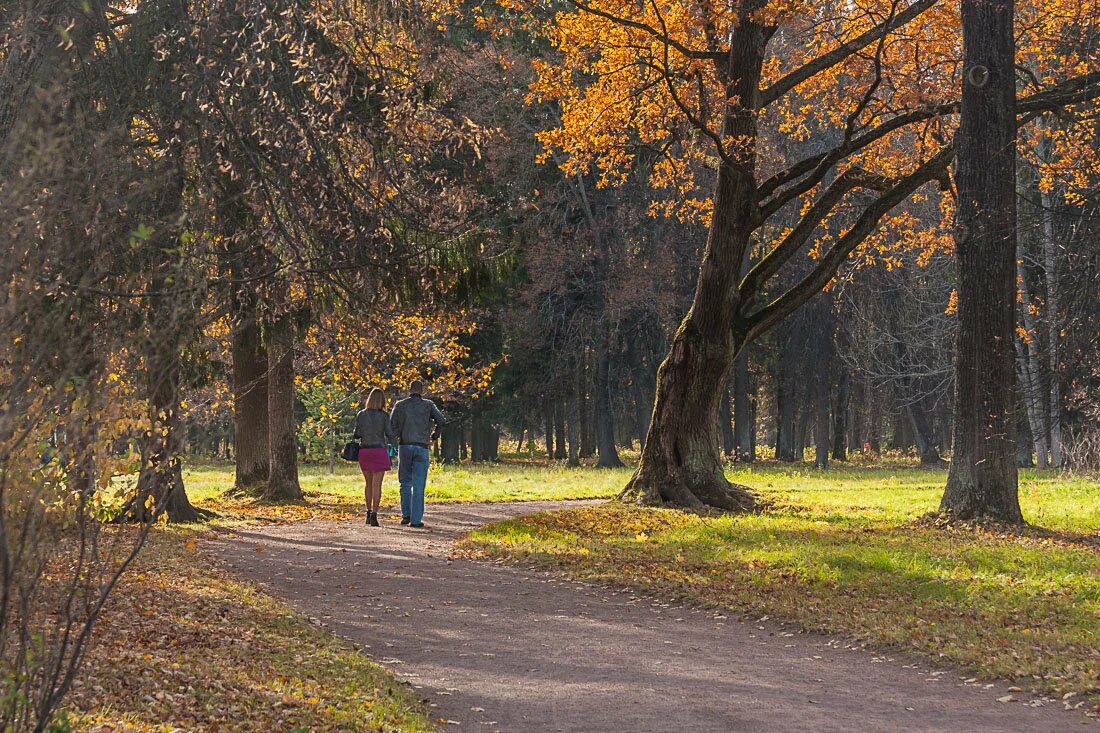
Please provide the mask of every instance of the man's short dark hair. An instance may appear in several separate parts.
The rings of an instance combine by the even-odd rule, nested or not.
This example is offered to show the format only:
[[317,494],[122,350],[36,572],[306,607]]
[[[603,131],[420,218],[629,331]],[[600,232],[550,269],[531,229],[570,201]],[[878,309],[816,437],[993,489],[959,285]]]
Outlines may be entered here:
[[419,379],[415,379],[409,383],[409,390],[410,394],[422,394],[424,390],[424,385],[423,381]]

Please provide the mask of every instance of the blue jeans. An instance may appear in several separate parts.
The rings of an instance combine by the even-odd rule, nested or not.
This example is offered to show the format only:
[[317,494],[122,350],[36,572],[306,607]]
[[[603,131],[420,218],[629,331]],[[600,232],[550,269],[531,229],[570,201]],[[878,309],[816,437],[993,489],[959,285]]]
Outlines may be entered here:
[[401,516],[410,518],[412,524],[418,524],[422,522],[424,511],[425,489],[430,459],[430,454],[427,448],[411,445],[400,445],[399,450],[399,465],[398,476],[400,487]]

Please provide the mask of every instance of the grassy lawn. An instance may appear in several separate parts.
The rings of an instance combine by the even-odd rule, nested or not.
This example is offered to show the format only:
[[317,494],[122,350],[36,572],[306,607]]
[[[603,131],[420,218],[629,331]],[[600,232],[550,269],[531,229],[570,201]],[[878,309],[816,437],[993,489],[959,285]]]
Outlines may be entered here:
[[[552,499],[609,498],[617,494],[630,476],[627,469],[609,471],[559,466],[545,466],[527,462],[505,462],[497,464],[446,466],[433,464],[427,485],[427,502],[486,502]],[[327,466],[305,465],[300,468],[300,483],[307,497],[306,504],[277,505],[227,498],[223,495],[233,484],[233,466],[228,464],[194,464],[185,469],[184,478],[189,497],[198,506],[214,510],[228,518],[241,517],[262,519],[351,518],[363,511],[363,480],[357,464],[340,462],[331,476]],[[399,502],[397,472],[389,471],[383,486],[383,505],[395,505]]]
[[199,531],[158,528],[106,608],[84,670],[66,704],[74,730],[101,733],[125,731],[335,731],[436,731],[411,689],[398,683],[391,674],[342,641],[253,586],[235,581],[198,548]]
[[1025,471],[1020,483],[1024,514],[1030,521],[1054,532],[1014,533],[960,526],[943,527],[918,518],[937,506],[946,474],[905,468],[842,468],[823,473],[805,468],[769,465],[731,473],[731,479],[753,487],[773,502],[773,508],[761,515],[712,517],[618,505],[571,510],[505,522],[474,532],[460,547],[465,554],[562,568],[580,576],[646,589],[659,595],[795,620],[808,628],[848,633],[878,646],[911,649],[964,666],[983,675],[1005,677],[1087,706],[1100,704],[1100,482]]

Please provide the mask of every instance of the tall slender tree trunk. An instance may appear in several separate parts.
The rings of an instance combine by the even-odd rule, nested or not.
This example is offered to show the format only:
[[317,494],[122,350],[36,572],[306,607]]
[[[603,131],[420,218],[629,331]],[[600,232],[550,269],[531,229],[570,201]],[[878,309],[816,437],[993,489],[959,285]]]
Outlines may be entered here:
[[754,441],[755,425],[755,407],[750,385],[747,350],[743,350],[734,361],[733,391],[734,453],[736,461],[744,463],[752,463],[755,459],[755,445]]
[[959,127],[956,137],[957,224],[955,233],[958,276],[958,317],[953,455],[940,510],[965,519],[983,517],[1018,523],[1024,522],[1019,504],[1016,458],[1016,378],[1013,345],[1015,326],[1016,193],[1015,188],[1016,142],[1015,55],[1013,30],[1014,0],[962,0],[962,26],[964,45],[963,85]]
[[554,431],[552,408],[548,402],[544,406],[544,425],[546,449],[548,461],[553,462],[554,458]]
[[1018,377],[1035,452],[1036,466],[1044,469],[1048,467],[1048,449],[1049,419],[1046,414],[1047,400],[1042,384],[1043,365],[1040,353],[1039,330],[1032,308],[1034,304],[1028,273],[1023,264],[1024,252],[1020,241],[1016,245],[1021,249],[1017,254],[1016,277],[1020,284],[1021,293],[1020,318],[1024,327],[1024,337],[1017,336],[1014,341],[1017,363]]
[[[1062,416],[1059,357],[1061,336],[1060,303],[1061,295],[1058,268],[1058,245],[1055,237],[1054,220],[1055,197],[1052,191],[1040,189],[1044,275],[1046,287],[1046,302],[1044,312],[1047,339],[1049,391],[1049,444],[1052,465],[1059,468],[1064,465],[1061,434]],[[1040,158],[1049,160],[1052,144],[1050,137],[1044,132],[1040,139]]]
[[840,377],[837,387],[836,399],[833,412],[833,436],[832,459],[842,461],[847,461],[848,439],[848,420],[851,384],[851,380],[849,370],[843,364],[840,368]]
[[554,458],[557,460],[564,460],[567,458],[566,435],[566,421],[565,417],[566,405],[564,401],[555,402],[554,409],[554,429],[555,435]]
[[592,421],[589,385],[588,361],[586,354],[586,349],[582,348],[578,362],[577,383],[578,417],[580,432],[580,458],[591,458],[595,453],[594,429]]
[[796,402],[780,365],[776,383],[776,431],[775,456],[778,461],[792,462],[795,460]]
[[828,468],[830,445],[830,419],[831,381],[828,377],[828,370],[821,366],[814,382],[813,396],[814,408],[814,432],[815,454],[815,467],[823,470]]
[[269,451],[269,479],[263,495],[267,499],[283,501],[297,501],[303,498],[298,475],[297,427],[294,411],[295,402],[294,365],[295,327],[291,315],[281,315],[273,320],[269,328],[268,349],[269,362],[268,379]]
[[580,451],[580,396],[574,393],[569,400],[566,407],[567,413],[566,425],[567,429],[568,457],[567,462],[570,467],[576,467],[580,465],[579,455]]
[[597,440],[598,466],[602,468],[617,468],[623,465],[617,451],[615,440],[613,406],[610,381],[611,343],[610,324],[603,324],[596,356],[597,360],[594,388],[594,393],[597,427]]

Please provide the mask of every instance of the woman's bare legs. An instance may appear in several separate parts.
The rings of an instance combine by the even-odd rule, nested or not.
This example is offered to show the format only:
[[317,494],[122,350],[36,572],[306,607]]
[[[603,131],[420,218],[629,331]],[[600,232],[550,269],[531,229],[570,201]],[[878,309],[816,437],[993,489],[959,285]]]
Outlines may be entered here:
[[385,471],[372,472],[369,484],[367,502],[368,508],[376,513],[379,508]]
[[366,507],[366,511],[371,512],[371,506],[373,479],[377,472],[363,470],[363,474],[365,482],[364,493]]

